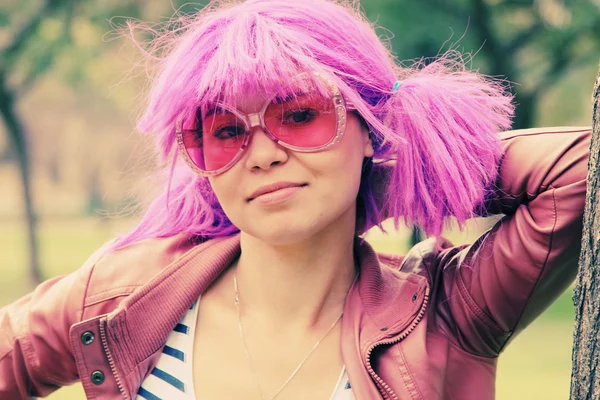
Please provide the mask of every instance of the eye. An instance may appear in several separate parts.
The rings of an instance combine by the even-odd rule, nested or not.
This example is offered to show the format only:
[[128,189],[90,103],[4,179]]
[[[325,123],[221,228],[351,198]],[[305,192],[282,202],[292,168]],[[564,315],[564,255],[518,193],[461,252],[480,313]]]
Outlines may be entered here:
[[317,117],[318,113],[316,110],[305,108],[306,109],[293,110],[286,112],[282,122],[285,124],[298,124],[300,125],[309,123]]
[[235,138],[242,136],[245,132],[243,127],[234,125],[222,127],[218,129],[214,132],[214,136],[219,139],[224,140]]

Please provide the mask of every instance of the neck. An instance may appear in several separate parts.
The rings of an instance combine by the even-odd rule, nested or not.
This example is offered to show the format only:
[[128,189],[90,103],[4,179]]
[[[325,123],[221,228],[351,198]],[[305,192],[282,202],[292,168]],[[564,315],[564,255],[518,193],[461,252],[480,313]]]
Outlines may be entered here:
[[346,295],[355,277],[355,267],[353,251],[354,235],[354,220],[350,226],[338,226],[329,228],[304,241],[286,245],[273,245],[252,236],[241,233],[241,255],[236,267],[242,313],[262,326],[280,330],[282,326],[300,332],[327,327],[338,317],[343,308]]

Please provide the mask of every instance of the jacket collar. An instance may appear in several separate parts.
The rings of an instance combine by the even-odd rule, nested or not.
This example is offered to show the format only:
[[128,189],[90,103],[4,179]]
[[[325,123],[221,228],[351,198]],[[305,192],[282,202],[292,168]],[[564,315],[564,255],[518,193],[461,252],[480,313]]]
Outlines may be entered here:
[[[240,254],[240,234],[228,237],[215,239],[197,245],[180,258],[166,267],[152,280],[126,298],[107,318],[107,336],[115,351],[121,354],[129,354],[129,360],[118,367],[126,375],[141,362],[162,348],[168,336],[185,312],[198,298]],[[423,300],[426,284],[425,279],[417,275],[398,272],[398,265],[386,258],[383,267],[380,262],[380,258],[365,240],[357,238],[355,242],[355,254],[359,271],[358,276],[349,292],[344,311],[345,319],[361,321],[362,336],[377,340],[397,334],[409,324],[418,311]],[[370,318],[360,318],[365,313]]]
[[[355,240],[355,252],[360,270],[356,288],[352,288],[349,294],[349,301],[356,295],[360,298],[360,308],[354,306],[346,307],[344,314],[350,319],[358,318],[357,313],[363,313],[368,315],[361,325],[362,330],[361,337],[371,337],[374,342],[396,335],[403,331],[417,315],[426,296],[427,281],[424,277],[411,273],[400,272],[400,262],[405,263],[407,259],[396,256],[390,256],[376,253],[369,243],[360,237]],[[357,303],[347,301],[346,306]]]

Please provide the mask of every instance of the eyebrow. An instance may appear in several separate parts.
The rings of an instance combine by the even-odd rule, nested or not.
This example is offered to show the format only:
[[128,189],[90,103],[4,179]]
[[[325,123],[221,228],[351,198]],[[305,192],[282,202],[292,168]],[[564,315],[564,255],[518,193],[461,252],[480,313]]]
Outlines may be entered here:
[[208,117],[215,114],[230,114],[232,113],[228,110],[224,109],[220,107],[211,107],[207,109],[207,111],[203,114],[203,118]]
[[[309,94],[305,91],[300,90],[298,91],[290,92],[282,96],[277,95],[271,99],[271,101],[276,100],[274,101],[281,102],[286,102],[299,97]],[[205,118],[215,114],[232,114],[229,110],[216,106],[210,106],[202,116]]]
[[287,102],[293,99],[308,95],[308,93],[304,91],[295,91],[287,94],[283,96],[274,96],[276,97],[272,98],[278,102]]

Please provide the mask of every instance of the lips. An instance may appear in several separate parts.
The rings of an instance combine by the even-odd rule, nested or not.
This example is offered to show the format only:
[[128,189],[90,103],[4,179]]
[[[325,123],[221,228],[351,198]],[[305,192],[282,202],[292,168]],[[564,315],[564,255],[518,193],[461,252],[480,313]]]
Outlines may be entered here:
[[293,187],[302,187],[308,185],[303,183],[285,182],[277,182],[272,184],[263,186],[259,188],[250,195],[247,201],[251,201],[260,196],[269,193],[277,191],[283,189]]

